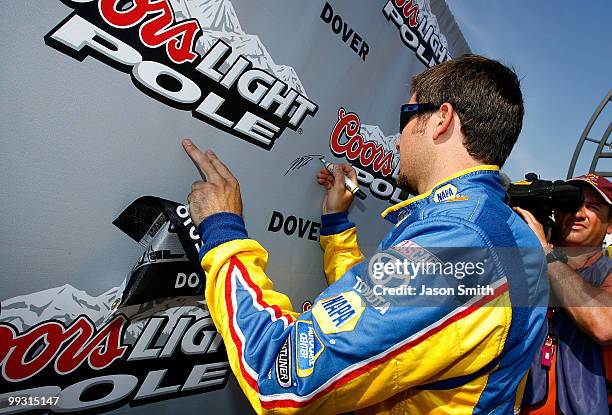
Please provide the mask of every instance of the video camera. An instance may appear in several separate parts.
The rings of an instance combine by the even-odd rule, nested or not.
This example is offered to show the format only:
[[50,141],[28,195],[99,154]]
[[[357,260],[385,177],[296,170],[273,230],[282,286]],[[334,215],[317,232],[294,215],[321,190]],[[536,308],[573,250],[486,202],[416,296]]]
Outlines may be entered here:
[[547,236],[554,225],[552,217],[553,213],[558,210],[570,211],[574,211],[580,208],[584,201],[584,197],[580,188],[566,183],[562,180],[551,181],[539,179],[536,173],[527,173],[524,180],[509,184],[507,188],[506,198],[506,202],[509,206],[522,208],[531,212],[543,226]]

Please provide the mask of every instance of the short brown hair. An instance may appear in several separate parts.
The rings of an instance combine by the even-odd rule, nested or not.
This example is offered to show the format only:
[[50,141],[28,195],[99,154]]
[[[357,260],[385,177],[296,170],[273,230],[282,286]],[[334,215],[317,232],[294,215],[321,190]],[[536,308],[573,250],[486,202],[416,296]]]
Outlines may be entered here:
[[461,130],[464,136],[464,145],[471,157],[488,164],[503,165],[510,153],[521,131],[524,112],[523,100],[519,80],[514,71],[499,62],[478,55],[468,54],[437,65],[412,78],[412,86],[417,102],[429,102],[439,105],[446,102],[451,103],[458,115],[462,125]]

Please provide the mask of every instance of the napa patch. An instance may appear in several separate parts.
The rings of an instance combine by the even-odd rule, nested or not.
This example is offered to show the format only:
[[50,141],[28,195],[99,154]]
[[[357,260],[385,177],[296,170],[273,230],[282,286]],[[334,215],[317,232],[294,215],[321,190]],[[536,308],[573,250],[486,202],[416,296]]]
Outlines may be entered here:
[[313,307],[312,313],[323,333],[328,334],[355,330],[354,329],[363,312],[365,305],[361,297],[355,291],[349,291],[320,301]]
[[446,200],[453,199],[457,196],[458,191],[457,187],[451,184],[446,185],[441,187],[434,193],[434,202],[441,202]]

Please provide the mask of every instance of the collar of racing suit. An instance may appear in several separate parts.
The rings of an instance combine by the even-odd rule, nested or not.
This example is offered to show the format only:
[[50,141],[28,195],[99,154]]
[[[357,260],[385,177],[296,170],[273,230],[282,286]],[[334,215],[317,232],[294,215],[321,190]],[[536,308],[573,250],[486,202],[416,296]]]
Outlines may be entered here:
[[380,214],[383,218],[395,224],[402,221],[417,210],[431,203],[437,203],[436,197],[441,189],[453,186],[453,198],[445,200],[460,200],[463,198],[469,198],[469,194],[473,188],[477,187],[479,191],[490,191],[494,189],[502,189],[501,179],[499,175],[499,166],[493,165],[481,165],[459,171],[443,179],[437,183],[428,191],[422,194],[415,196],[390,207]]

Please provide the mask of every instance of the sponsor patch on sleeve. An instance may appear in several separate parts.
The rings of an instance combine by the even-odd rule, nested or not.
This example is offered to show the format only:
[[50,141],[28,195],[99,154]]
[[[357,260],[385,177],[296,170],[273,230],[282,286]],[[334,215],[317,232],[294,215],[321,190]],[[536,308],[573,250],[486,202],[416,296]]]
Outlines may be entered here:
[[312,374],[316,361],[325,348],[323,344],[317,336],[314,330],[313,323],[310,321],[298,320],[296,323],[296,369],[298,377],[306,377]]
[[355,291],[349,291],[335,296],[324,299],[315,304],[312,310],[312,313],[323,333],[327,334],[351,331],[353,331],[363,312],[365,305],[361,297]]
[[292,386],[292,357],[290,351],[290,340],[291,336],[288,336],[280,350],[278,354],[275,362],[276,378],[279,385],[284,388],[288,388]]
[[442,262],[438,257],[428,250],[422,247],[411,240],[404,240],[391,247],[390,249],[398,253],[402,256],[409,261],[417,263],[422,262],[426,263],[428,262],[435,263]]

